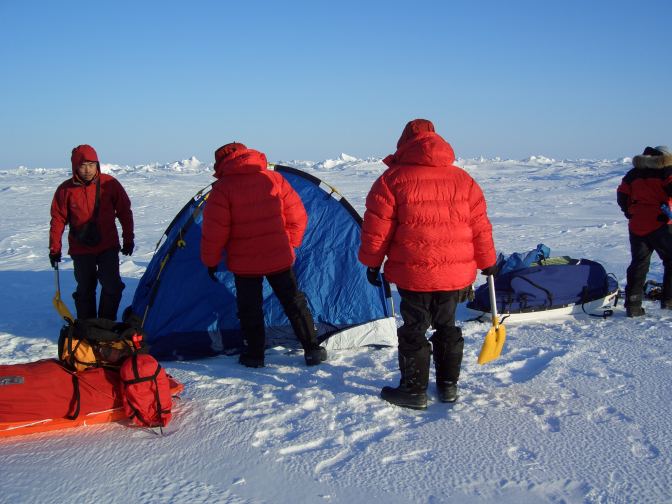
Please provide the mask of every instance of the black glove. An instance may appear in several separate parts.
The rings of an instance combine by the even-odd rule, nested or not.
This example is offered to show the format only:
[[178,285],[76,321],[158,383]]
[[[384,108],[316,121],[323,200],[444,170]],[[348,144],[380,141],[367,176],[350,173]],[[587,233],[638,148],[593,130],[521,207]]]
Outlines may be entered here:
[[49,258],[51,265],[52,268],[57,269],[57,263],[61,262],[61,252],[56,252],[58,253],[49,253]]
[[219,281],[215,274],[217,271],[217,266],[212,266],[214,267],[208,267],[208,274],[211,280],[217,283],[219,283]]
[[669,217],[665,214],[659,214],[657,217],[657,221],[660,222],[666,223],[670,220]]
[[127,256],[131,256],[134,249],[134,241],[131,240],[130,242],[124,242],[123,246],[121,249],[121,254]]
[[370,284],[379,288],[382,284],[379,274],[380,272],[380,267],[368,267],[366,273],[367,279]]
[[491,276],[496,276],[498,272],[498,268],[496,264],[492,264],[494,265],[488,267],[481,270],[482,275],[488,276],[493,275]]

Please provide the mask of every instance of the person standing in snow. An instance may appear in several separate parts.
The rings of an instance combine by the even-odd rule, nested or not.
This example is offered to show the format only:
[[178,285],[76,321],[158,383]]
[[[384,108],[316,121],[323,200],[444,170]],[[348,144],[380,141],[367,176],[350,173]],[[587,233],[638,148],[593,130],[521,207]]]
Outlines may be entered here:
[[466,300],[478,268],[486,275],[494,274],[496,258],[491,225],[486,212],[486,204],[482,190],[470,175],[453,165],[455,158],[452,146],[435,132],[433,124],[426,119],[416,119],[406,125],[397,144],[396,152],[382,160],[389,168],[375,181],[367,197],[359,259],[367,268],[367,278],[371,284],[380,285],[380,269],[386,256],[385,279],[397,285],[401,300],[400,311],[404,323],[398,330],[398,355],[401,378],[399,387],[384,387],[381,392],[382,399],[399,406],[417,409],[426,409],[430,359],[430,345],[425,335],[430,325],[436,330],[431,337],[435,367],[438,397],[441,402],[455,402],[464,344],[461,329],[454,324],[457,304]]
[[669,210],[672,206],[672,153],[666,145],[653,148],[647,146],[642,155],[638,155],[633,158],[633,166],[623,178],[617,189],[617,203],[628,220],[629,236],[632,260],[627,270],[626,298],[625,303],[627,317],[636,317],[646,315],[642,305],[643,290],[653,251],[657,252],[663,263],[664,269],[661,308],[672,309],[672,221],[661,207],[665,204]]
[[218,265],[224,254],[228,270],[234,274],[238,315],[246,345],[238,360],[247,367],[264,367],[265,335],[262,290],[263,281],[265,277],[281,303],[304,352],[305,363],[310,366],[319,364],[327,358],[326,349],[318,345],[315,325],[304,293],[299,290],[292,266],[295,259],[294,249],[301,245],[307,222],[307,215],[299,196],[281,174],[267,169],[266,155],[236,142],[221,146],[215,153],[214,175],[217,179],[210,194],[203,215],[201,246],[201,259],[213,281],[218,281],[215,274]]
[[[56,269],[62,257],[61,248],[62,234],[67,223],[69,227],[68,239],[69,247],[68,254],[72,257],[77,288],[73,295],[78,319],[95,318],[116,319],[124,285],[120,277],[119,264],[119,252],[130,257],[134,248],[134,226],[130,200],[121,184],[111,175],[101,173],[98,155],[91,145],[80,145],[73,149],[71,157],[72,177],[64,182],[57,188],[52,201],[49,243],[49,257],[52,267]],[[115,219],[121,222],[123,245],[120,245]],[[101,286],[100,300],[96,310],[96,291],[98,281]]]

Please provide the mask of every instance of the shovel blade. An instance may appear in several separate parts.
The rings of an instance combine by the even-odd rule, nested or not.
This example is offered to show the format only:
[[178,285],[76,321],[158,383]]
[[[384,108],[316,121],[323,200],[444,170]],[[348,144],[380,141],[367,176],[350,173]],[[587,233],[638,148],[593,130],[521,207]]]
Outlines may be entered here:
[[54,297],[52,301],[55,308],[58,313],[62,318],[71,323],[74,321],[74,318],[70,311],[61,298],[59,293],[57,292]]
[[496,330],[496,338],[497,344],[494,355],[495,360],[500,356],[504,346],[506,339],[506,329],[504,325],[499,325]]
[[484,364],[492,361],[498,358],[501,354],[506,338],[506,328],[502,324],[497,326],[492,326],[486,335],[478,359],[478,364]]

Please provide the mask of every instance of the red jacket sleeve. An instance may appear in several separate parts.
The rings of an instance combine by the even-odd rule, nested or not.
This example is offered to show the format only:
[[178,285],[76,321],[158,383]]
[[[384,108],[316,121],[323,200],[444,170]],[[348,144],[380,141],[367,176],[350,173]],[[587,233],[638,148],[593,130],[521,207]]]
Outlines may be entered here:
[[473,179],[469,194],[470,214],[470,225],[472,230],[473,238],[474,254],[478,269],[483,269],[495,264],[496,260],[496,252],[492,236],[492,226],[487,215],[487,207],[484,195],[480,187]]
[[53,198],[50,211],[51,217],[49,239],[49,249],[51,253],[57,253],[61,252],[62,245],[61,247],[62,236],[67,220],[67,203],[65,200],[66,192],[61,185],[56,191]]
[[134,225],[133,216],[131,208],[131,203],[129,198],[121,183],[115,180],[115,213],[122,227],[122,239],[124,244],[128,243],[134,240]]
[[358,256],[361,263],[370,267],[378,267],[382,265],[397,226],[396,204],[394,195],[381,175],[374,183],[366,199],[366,209],[362,228],[361,243]]
[[293,248],[297,248],[301,245],[304,233],[307,225],[308,217],[300,197],[287,181],[282,176],[281,185],[281,194],[283,205],[283,215],[285,223],[285,228],[290,240],[290,244]]
[[207,200],[203,214],[201,245],[201,260],[206,267],[215,267],[221,261],[223,253],[229,240],[231,225],[231,216],[228,198],[223,190],[218,190],[218,184],[216,184]]

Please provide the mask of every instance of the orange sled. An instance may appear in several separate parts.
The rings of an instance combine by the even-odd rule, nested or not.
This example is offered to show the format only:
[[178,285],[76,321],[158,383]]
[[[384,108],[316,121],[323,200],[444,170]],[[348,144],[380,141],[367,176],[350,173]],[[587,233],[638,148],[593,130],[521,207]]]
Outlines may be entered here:
[[[121,382],[118,372],[97,368],[75,373],[64,368],[54,358],[26,364],[8,365],[0,365],[0,438],[21,435],[44,432],[118,421],[126,419],[121,397]],[[169,376],[171,395],[178,395],[184,388],[183,384]],[[77,394],[77,402],[73,399]]]

